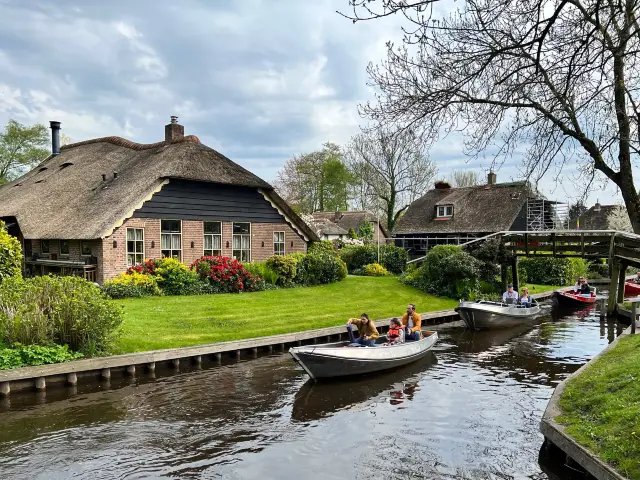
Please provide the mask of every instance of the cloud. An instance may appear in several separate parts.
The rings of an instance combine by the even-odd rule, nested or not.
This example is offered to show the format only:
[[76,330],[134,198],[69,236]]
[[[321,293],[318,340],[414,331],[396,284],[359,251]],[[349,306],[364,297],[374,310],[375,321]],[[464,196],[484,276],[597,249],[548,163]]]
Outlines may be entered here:
[[[146,144],[162,139],[169,115],[178,115],[188,134],[196,134],[205,142],[266,179],[273,180],[279,167],[293,154],[319,149],[324,142],[346,143],[366,121],[358,116],[358,104],[372,98],[373,90],[367,86],[366,64],[384,59],[387,41],[401,41],[402,16],[354,24],[335,12],[349,10],[348,0],[328,0],[321,2],[246,0],[242,2],[210,2],[203,0],[185,0],[181,2],[155,2],[151,0],[99,2],[61,0],[53,4],[0,0],[0,124],[12,118],[24,123],[61,121],[63,130],[74,141],[109,135],[121,135]],[[461,136],[450,136],[437,143],[430,153],[442,173],[457,168],[489,169],[491,163],[486,159],[468,165],[462,151]],[[502,165],[499,176],[505,180],[519,176],[517,158]]]

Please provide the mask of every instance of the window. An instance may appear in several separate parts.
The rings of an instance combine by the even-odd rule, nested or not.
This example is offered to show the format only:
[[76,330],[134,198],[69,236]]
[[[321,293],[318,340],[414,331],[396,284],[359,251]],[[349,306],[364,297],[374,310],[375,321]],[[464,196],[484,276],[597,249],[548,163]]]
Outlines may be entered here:
[[437,218],[449,218],[453,216],[453,205],[440,205],[442,206],[437,206]]
[[181,234],[181,220],[161,220],[161,252],[163,257],[173,258],[181,260],[182,241]]
[[127,265],[132,266],[144,263],[144,230],[139,228],[127,228],[126,236],[127,238]]
[[222,227],[221,222],[211,221],[204,221],[204,256],[218,256],[222,254],[221,250],[222,248]]
[[233,223],[232,230],[233,234],[232,257],[242,262],[250,262],[251,254],[251,246],[250,223]]
[[91,244],[87,241],[81,241],[80,244],[81,255],[84,256],[90,256],[92,255]]
[[60,240],[60,254],[63,255],[69,255],[69,250],[70,252],[69,245],[69,241],[67,240]]
[[285,232],[274,232],[274,255],[284,255],[285,253]]
[[40,245],[41,243],[41,253],[45,255],[48,255],[50,252],[50,241],[48,240],[41,240]]

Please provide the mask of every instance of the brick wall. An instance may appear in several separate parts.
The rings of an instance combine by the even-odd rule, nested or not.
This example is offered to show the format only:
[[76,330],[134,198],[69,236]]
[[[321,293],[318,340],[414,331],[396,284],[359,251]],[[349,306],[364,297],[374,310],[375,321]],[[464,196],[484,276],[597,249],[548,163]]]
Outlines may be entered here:
[[[109,236],[99,243],[103,253],[99,256],[98,269],[98,281],[101,283],[116,276],[127,269],[126,242],[126,228],[144,228],[144,236],[145,258],[161,258],[160,239],[160,219],[131,218]],[[274,254],[273,232],[285,231],[285,253],[306,252],[307,248],[306,242],[286,223],[279,224],[269,223],[252,223],[251,228],[251,261],[262,261]],[[182,262],[189,265],[202,256],[204,247],[203,230],[203,221],[182,220]],[[222,222],[222,254],[226,256],[232,256],[232,222]],[[117,247],[112,247],[115,239]]]

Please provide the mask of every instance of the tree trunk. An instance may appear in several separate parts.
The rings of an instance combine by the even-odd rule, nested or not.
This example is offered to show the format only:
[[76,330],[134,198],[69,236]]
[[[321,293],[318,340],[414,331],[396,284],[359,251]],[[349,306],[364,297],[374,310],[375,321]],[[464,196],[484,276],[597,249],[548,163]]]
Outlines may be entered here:
[[387,228],[389,233],[391,233],[395,224],[395,219],[394,212],[395,208],[396,194],[392,191],[387,202]]

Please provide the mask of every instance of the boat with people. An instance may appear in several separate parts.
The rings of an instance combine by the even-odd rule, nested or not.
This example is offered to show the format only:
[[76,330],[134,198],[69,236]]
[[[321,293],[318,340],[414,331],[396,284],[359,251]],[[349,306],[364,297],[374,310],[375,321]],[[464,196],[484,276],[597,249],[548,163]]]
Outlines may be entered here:
[[307,373],[313,379],[318,379],[351,376],[388,370],[409,364],[426,356],[438,339],[438,332],[422,330],[422,339],[393,344],[389,344],[386,336],[378,337],[373,346],[353,346],[353,342],[345,341],[316,345],[308,345],[290,348],[289,352],[294,359]]
[[582,293],[571,290],[558,290],[554,292],[552,299],[553,303],[557,306],[574,307],[585,307],[583,306],[594,304],[596,300],[596,293],[594,288],[588,293]]
[[510,302],[481,300],[476,301],[461,301],[455,310],[470,329],[474,330],[506,328],[532,323],[539,314],[541,310],[539,305],[534,299],[524,304],[519,304],[513,301]]
[[634,296],[636,296],[640,295],[640,284],[635,282],[636,281],[626,281],[625,284],[624,291],[624,295],[629,297]]

